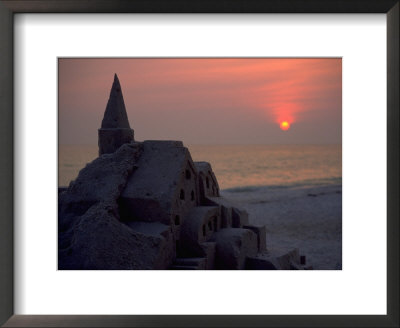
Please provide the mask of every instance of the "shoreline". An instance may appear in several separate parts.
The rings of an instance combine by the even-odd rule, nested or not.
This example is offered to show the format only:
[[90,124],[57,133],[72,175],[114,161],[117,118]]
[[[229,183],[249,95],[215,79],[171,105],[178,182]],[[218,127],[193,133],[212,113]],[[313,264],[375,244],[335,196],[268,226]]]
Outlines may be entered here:
[[244,188],[240,191],[230,189],[221,191],[221,195],[246,210],[249,214],[250,223],[257,225],[266,225],[267,235],[267,249],[299,248],[301,254],[307,256],[307,265],[312,265],[315,270],[337,270],[342,268],[342,184],[337,184],[312,186],[307,185],[279,188],[272,188],[267,186]]

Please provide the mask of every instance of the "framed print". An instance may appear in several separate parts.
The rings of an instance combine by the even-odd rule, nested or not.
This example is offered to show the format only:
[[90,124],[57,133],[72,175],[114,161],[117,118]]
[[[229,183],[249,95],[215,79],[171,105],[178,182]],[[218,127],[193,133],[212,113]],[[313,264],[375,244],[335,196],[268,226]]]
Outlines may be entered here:
[[[1,145],[5,156],[1,156],[1,300],[1,323],[7,326],[250,326],[398,326],[398,190],[399,116],[398,87],[399,1],[299,2],[294,0],[281,2],[183,3],[96,1],[86,3],[63,1],[0,1],[1,17],[1,64]],[[232,110],[227,118],[239,104],[248,109],[245,115],[257,117],[261,128],[249,118],[251,128],[246,128],[246,118],[239,113],[236,134],[225,128],[222,119],[218,125],[224,132],[214,138],[245,138],[251,133],[258,135],[272,129],[272,125],[262,131],[262,118],[237,96],[246,89],[244,80],[257,87],[248,91],[254,106],[264,93],[269,96],[269,107],[274,94],[271,86],[262,89],[251,78],[267,83],[278,66],[295,73],[297,66],[284,64],[295,58],[302,58],[303,77],[312,72],[306,59],[311,58],[329,72],[328,58],[335,58],[334,70],[342,73],[328,75],[329,86],[340,85],[343,109],[339,137],[343,142],[343,262],[327,264],[328,271],[323,271],[323,262],[317,270],[297,271],[207,271],[123,270],[117,265],[108,270],[98,261],[87,268],[62,245],[57,249],[57,241],[69,241],[57,235],[57,164],[64,164],[57,156],[58,140],[86,139],[85,129],[69,135],[62,132],[87,126],[87,135],[99,132],[101,153],[107,151],[108,125],[92,127],[91,108],[103,107],[95,112],[104,112],[104,104],[91,105],[87,99],[104,97],[95,94],[95,80],[106,79],[95,68],[117,67],[117,58],[143,59],[138,67],[152,67],[152,81],[169,81],[161,88],[142,89],[134,98],[148,114],[158,107],[157,99],[173,99],[169,116],[161,111],[153,112],[154,131],[149,127],[141,129],[151,118],[135,118],[128,109],[129,124],[119,121],[122,129],[129,125],[135,132],[118,131],[114,139],[126,134],[138,140],[147,139],[143,130],[150,131],[159,139],[178,130],[185,114],[181,107],[189,108],[191,98],[203,108],[198,113],[218,119],[217,114],[209,110],[201,92],[209,87],[236,90],[219,98],[209,93],[208,101],[224,108],[226,101]],[[122,90],[126,105],[132,101],[124,86],[138,88],[148,82],[137,67],[130,74],[128,66],[120,66],[111,87],[109,105],[115,109],[112,101]],[[284,137],[294,129],[301,111],[286,104],[285,117],[275,117],[275,128]],[[326,102],[314,103],[306,80],[300,79],[301,93],[310,111],[309,117],[321,107],[328,113]],[[174,255],[186,216],[175,209],[171,220]],[[197,92],[192,92],[190,78],[183,85],[170,78],[172,72],[181,78],[189,66],[192,78],[199,75],[206,84],[197,83]],[[217,219],[200,225],[199,238],[217,233],[224,224]],[[177,191],[178,202],[204,197],[185,185]],[[254,68],[254,74],[242,74],[235,87],[232,72],[243,66]],[[321,89],[325,82],[317,76],[318,84],[311,87],[317,95],[336,95],[331,89]],[[128,220],[137,209],[123,205],[120,197],[118,215]],[[329,127],[313,121],[308,130],[323,130],[320,139],[329,132]],[[256,238],[260,251],[260,237],[240,219],[238,225]],[[208,188],[218,195],[218,188],[210,172]],[[130,229],[145,229],[150,223],[128,223]],[[183,182],[197,175],[197,170],[182,173]],[[218,182],[228,188],[233,180],[222,176]],[[275,76],[295,84],[283,70]],[[210,81],[196,71],[194,67],[201,67],[200,72],[212,72]],[[166,58],[177,58],[173,67],[165,68]],[[279,59],[270,70],[266,69],[271,58]],[[105,60],[94,67],[90,61],[100,57]],[[76,117],[69,116],[73,108],[82,108]],[[174,97],[173,85],[181,90],[181,97]],[[225,81],[216,72],[225,66]],[[162,146],[144,143],[138,147],[158,148]],[[231,60],[221,64],[221,59],[236,59],[234,70]],[[279,90],[289,91],[288,84],[280,84]],[[190,59],[188,67],[182,70],[182,61]],[[311,191],[307,201],[320,197]],[[249,256],[236,266],[246,267]],[[185,124],[192,134],[197,127]],[[203,125],[211,121],[197,118]],[[213,59],[204,65],[204,57]],[[256,58],[266,61],[261,66]],[[168,124],[173,128],[162,130]],[[312,159],[309,150],[303,150]]]

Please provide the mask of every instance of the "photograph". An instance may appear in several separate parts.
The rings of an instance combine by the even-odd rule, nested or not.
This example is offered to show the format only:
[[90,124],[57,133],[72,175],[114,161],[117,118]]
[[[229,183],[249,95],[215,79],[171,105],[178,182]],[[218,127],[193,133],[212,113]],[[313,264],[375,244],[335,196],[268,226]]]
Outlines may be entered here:
[[342,270],[342,57],[294,58],[223,57],[217,58],[60,58],[58,64],[58,270]]

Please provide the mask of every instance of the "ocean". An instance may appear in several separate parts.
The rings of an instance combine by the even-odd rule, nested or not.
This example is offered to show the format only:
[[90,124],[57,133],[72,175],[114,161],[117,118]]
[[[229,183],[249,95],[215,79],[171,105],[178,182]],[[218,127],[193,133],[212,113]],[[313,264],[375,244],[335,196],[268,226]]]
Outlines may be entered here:
[[[340,185],[342,181],[342,145],[188,145],[193,161],[206,161],[210,163],[217,178],[221,190],[244,191],[248,188],[266,186],[274,188],[285,187],[335,185]],[[77,177],[80,170],[98,156],[98,147],[91,145],[59,145],[59,186],[66,186]]]

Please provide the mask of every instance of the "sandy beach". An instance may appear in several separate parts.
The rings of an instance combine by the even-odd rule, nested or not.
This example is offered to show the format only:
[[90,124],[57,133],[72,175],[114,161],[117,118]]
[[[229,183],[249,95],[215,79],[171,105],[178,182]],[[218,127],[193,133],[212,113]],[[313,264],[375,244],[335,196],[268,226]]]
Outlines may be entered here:
[[311,265],[314,270],[338,270],[342,269],[342,185],[327,185],[323,186],[272,187],[250,187],[227,189],[220,192],[223,196],[248,211],[251,224],[266,225],[267,231],[267,248],[272,250],[281,249],[299,248],[301,255],[306,255],[307,265]]

